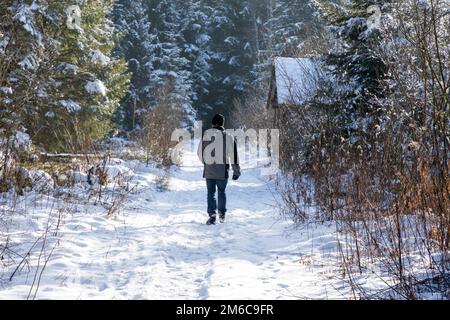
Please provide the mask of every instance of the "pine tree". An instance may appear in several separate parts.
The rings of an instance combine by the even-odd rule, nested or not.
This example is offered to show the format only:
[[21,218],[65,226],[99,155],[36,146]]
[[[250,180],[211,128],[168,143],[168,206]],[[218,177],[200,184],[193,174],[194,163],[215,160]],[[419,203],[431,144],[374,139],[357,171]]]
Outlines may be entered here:
[[182,1],[181,8],[184,13],[182,25],[182,31],[184,43],[183,46],[183,56],[190,62],[186,67],[191,75],[193,97],[193,106],[200,116],[206,115],[211,108],[205,101],[210,93],[209,87],[212,76],[211,71],[211,59],[209,49],[211,42],[211,38],[209,34],[209,25],[212,8],[205,5],[204,1],[194,0]]
[[376,105],[373,98],[380,97],[383,93],[379,82],[384,78],[386,71],[385,65],[374,51],[380,35],[376,28],[369,27],[368,18],[372,15],[367,9],[373,5],[382,5],[383,1],[369,0],[352,0],[348,3],[340,6],[328,1],[321,1],[317,2],[321,11],[322,16],[329,26],[335,39],[332,52],[326,57],[327,63],[345,86],[346,90],[340,92],[342,104],[341,112],[341,120],[345,123],[344,127],[345,131],[352,130],[365,131],[361,126],[367,126],[368,121],[376,110]]
[[74,1],[59,1],[50,5],[48,10],[56,15],[60,31],[56,39],[59,43],[58,48],[58,54],[54,58],[55,67],[50,70],[49,78],[51,83],[49,88],[42,93],[47,97],[46,105],[41,107],[39,111],[40,116],[46,120],[44,126],[34,128],[39,141],[45,141],[48,148],[59,150],[69,149],[76,150],[82,150],[90,147],[93,141],[103,138],[113,127],[112,117],[127,90],[129,78],[126,74],[126,65],[123,60],[112,57],[112,51],[117,40],[114,28],[109,18],[113,2],[112,0],[103,0],[99,1],[88,1],[80,7],[81,17],[79,26],[70,26],[67,22],[67,8],[73,5]]
[[211,0],[207,2],[209,6],[213,8],[210,26],[211,46],[210,46],[212,70],[212,79],[210,87],[211,94],[206,101],[213,108],[210,113],[220,112],[227,116],[231,111],[234,99],[242,95],[250,86],[252,82],[252,70],[255,59],[255,52],[253,42],[253,23],[251,18],[250,5],[249,1],[225,1]]
[[318,30],[317,20],[314,15],[314,11],[309,0],[269,0],[269,17],[264,26],[267,31],[267,43],[268,50],[272,51],[274,55],[283,56],[295,56],[302,46],[305,39],[312,36]]
[[46,52],[53,47],[44,36],[41,22],[49,20],[42,14],[43,8],[37,4],[29,5],[15,0],[0,1],[0,192],[4,192],[10,189],[11,185],[10,180],[14,173],[14,162],[17,158],[23,139],[30,140],[27,134],[26,115],[33,112],[32,101],[35,96],[35,86],[39,83],[42,74],[40,66],[48,61]]
[[254,35],[253,35],[256,51],[256,60],[254,64],[253,71],[255,80],[253,84],[255,87],[266,88],[271,76],[271,67],[273,64],[273,58],[279,56],[294,57],[303,55],[305,50],[304,45],[307,40],[314,39],[321,31],[320,25],[310,0],[262,0],[258,1],[252,1],[252,10],[254,25]]
[[[19,131],[30,133],[30,126],[35,123],[39,106],[45,98],[42,90],[49,82],[49,70],[54,67],[53,59],[57,46],[54,36],[56,32],[56,17],[47,13],[44,5],[36,1],[30,4],[15,0],[9,0],[0,2],[0,140],[9,141]],[[11,146],[7,143],[6,149]]]
[[[115,44],[114,30],[108,16],[112,4],[112,0],[90,1],[81,6],[81,26],[68,24],[69,8],[78,2],[65,0],[51,3],[35,1],[30,5],[17,1],[2,2],[1,12],[2,16],[2,34],[6,34],[8,43],[2,53],[6,67],[1,82],[2,92],[6,92],[11,96],[0,100],[6,105],[2,110],[1,121],[14,123],[14,127],[22,126],[26,128],[35,143],[50,150],[69,150],[77,151],[89,147],[94,140],[102,138],[112,128],[111,117],[127,88],[126,65],[122,60],[111,58],[111,51]],[[8,127],[2,123],[3,128]]]
[[[152,59],[149,63],[151,73],[149,89],[153,92],[157,92],[161,88],[170,83],[173,88],[172,97],[177,100],[188,115],[192,118],[195,112],[192,107],[192,98],[194,94],[192,90],[192,80],[191,73],[188,67],[189,61],[183,55],[183,48],[184,40],[182,32],[182,20],[183,13],[180,5],[181,1],[165,0],[148,0],[149,10],[149,18],[151,22],[151,32],[154,36],[154,40],[150,43],[149,48],[151,52]],[[157,94],[153,94],[149,104],[152,106],[157,106],[159,101]]]
[[149,46],[155,41],[155,36],[150,32],[151,28],[151,24],[149,20],[147,4],[145,0],[139,0],[131,2],[127,0],[120,0],[115,4],[114,11],[114,18],[117,31],[123,34],[114,54],[119,57],[123,57],[128,63],[130,71],[132,75],[130,89],[127,95],[121,102],[116,121],[125,129],[130,131],[136,128],[140,123],[139,115],[148,108],[148,104],[152,94],[154,94],[150,86],[152,68],[151,70],[153,56]]

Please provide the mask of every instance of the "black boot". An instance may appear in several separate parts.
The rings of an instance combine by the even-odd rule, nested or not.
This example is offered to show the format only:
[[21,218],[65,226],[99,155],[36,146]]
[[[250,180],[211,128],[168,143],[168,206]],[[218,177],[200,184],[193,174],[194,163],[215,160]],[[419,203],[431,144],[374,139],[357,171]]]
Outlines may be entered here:
[[221,213],[220,211],[219,215],[219,219],[220,223],[224,223],[225,221],[225,213]]
[[205,223],[208,225],[215,225],[216,223],[216,215],[211,215],[207,222]]

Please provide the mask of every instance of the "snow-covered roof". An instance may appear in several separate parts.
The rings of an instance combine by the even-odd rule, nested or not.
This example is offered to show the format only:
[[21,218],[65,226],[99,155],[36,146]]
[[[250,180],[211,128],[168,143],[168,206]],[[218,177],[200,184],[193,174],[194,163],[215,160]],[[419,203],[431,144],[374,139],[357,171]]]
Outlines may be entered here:
[[314,96],[317,90],[317,84],[320,74],[320,70],[317,65],[312,59],[304,58],[289,58],[279,57],[274,60],[275,70],[275,74],[277,94],[277,104],[280,105],[284,104],[299,105],[303,103]]

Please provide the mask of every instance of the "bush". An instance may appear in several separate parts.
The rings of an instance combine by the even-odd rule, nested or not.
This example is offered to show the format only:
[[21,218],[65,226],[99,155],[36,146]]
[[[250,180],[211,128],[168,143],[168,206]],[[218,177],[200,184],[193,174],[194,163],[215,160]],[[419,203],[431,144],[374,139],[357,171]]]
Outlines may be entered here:
[[[400,6],[392,8],[392,21],[381,30],[383,37],[374,52],[389,70],[388,77],[379,81],[381,95],[368,95],[360,112],[346,113],[348,100],[340,91],[325,85],[320,92],[330,100],[325,105],[320,97],[300,108],[288,108],[283,111],[280,148],[282,169],[285,175],[280,186],[287,210],[297,222],[307,220],[311,211],[321,220],[335,220],[339,231],[341,255],[346,273],[355,292],[365,297],[366,291],[352,279],[354,272],[362,272],[374,265],[381,266],[397,284],[391,288],[402,298],[413,299],[418,297],[416,286],[428,278],[448,279],[449,265],[450,219],[449,110],[449,75],[450,57],[447,52],[450,29],[449,20],[445,18],[445,6],[443,1],[433,0],[430,8],[408,0]],[[448,281],[440,290],[444,297],[448,288]]]
[[147,165],[151,159],[165,166],[169,166],[173,164],[171,156],[171,150],[177,144],[171,140],[173,131],[179,128],[186,115],[181,101],[172,95],[174,85],[169,82],[158,91],[158,105],[146,111],[141,115],[142,121],[142,127],[139,136],[139,141],[146,151],[146,159]]

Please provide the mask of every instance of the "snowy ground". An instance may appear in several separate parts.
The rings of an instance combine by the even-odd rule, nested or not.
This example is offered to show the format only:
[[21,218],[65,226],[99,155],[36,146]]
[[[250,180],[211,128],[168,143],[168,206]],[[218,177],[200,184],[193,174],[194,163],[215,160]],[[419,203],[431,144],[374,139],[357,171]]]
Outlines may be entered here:
[[[246,169],[239,181],[230,183],[228,190],[229,211],[226,223],[214,226],[205,226],[206,189],[201,165],[192,151],[184,155],[183,166],[173,171],[167,191],[158,193],[155,189],[156,168],[136,167],[133,180],[140,184],[116,219],[108,218],[103,210],[94,206],[77,208],[76,213],[67,216],[60,230],[57,245],[42,275],[36,299],[332,299],[350,298],[351,294],[346,283],[336,276],[336,239],[333,225],[314,225],[295,231],[290,222],[281,219],[272,190],[274,185],[261,177],[259,169]],[[0,277],[0,299],[27,299],[37,266],[36,256],[29,264],[14,276],[12,281],[7,280],[15,268],[4,268]],[[45,223],[49,208],[42,208],[35,213],[34,223]],[[10,221],[17,226],[3,232],[14,238],[18,225],[29,223],[30,217],[22,216],[23,222]],[[44,254],[49,255],[50,247]],[[34,238],[27,241],[32,244]]]

